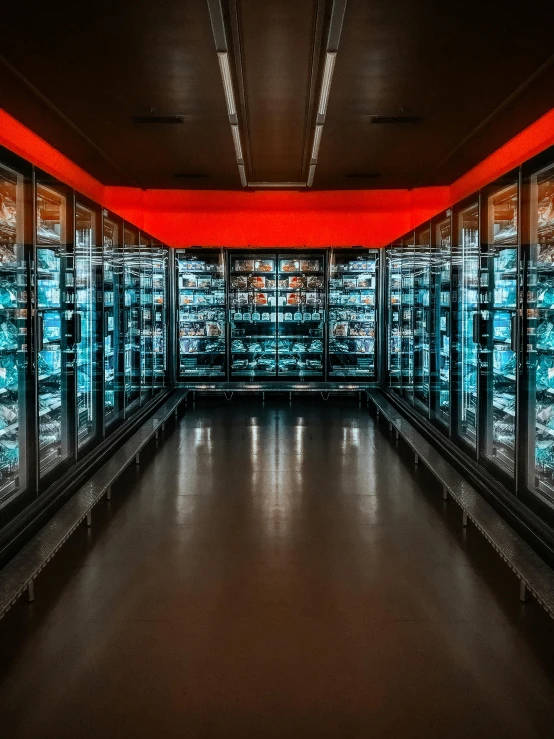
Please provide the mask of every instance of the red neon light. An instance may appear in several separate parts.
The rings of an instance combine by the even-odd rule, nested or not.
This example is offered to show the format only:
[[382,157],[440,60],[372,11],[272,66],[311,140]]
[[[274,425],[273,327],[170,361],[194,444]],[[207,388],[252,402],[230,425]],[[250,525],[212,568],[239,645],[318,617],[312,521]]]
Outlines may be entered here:
[[554,143],[554,108],[529,126],[448,187],[420,188],[411,191],[403,190],[271,192],[151,190],[105,186],[0,108],[0,144],[12,151],[171,246],[182,247],[194,245],[259,246],[282,246],[290,248],[302,246],[383,246],[517,166]]

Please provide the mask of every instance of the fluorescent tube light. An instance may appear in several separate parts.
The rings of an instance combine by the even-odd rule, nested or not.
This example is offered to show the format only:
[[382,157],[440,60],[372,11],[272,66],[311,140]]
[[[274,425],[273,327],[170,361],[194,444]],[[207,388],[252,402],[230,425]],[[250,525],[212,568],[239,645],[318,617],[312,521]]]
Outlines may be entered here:
[[234,143],[237,161],[241,164],[243,161],[243,155],[241,145],[240,134],[238,125],[232,125],[231,127]]
[[236,110],[232,79],[228,53],[226,52],[218,52],[218,57],[226,101],[229,117],[232,119],[236,119]]
[[323,129],[323,125],[316,125],[315,130],[313,145],[311,157],[311,162],[314,163],[318,160],[318,155]]
[[316,166],[314,165],[316,164],[312,164],[309,168],[309,173],[308,177],[307,184],[308,187],[312,187],[314,179]]
[[325,117],[326,113],[330,90],[331,83],[336,59],[336,52],[328,52],[326,55],[321,88],[318,112],[318,116]]

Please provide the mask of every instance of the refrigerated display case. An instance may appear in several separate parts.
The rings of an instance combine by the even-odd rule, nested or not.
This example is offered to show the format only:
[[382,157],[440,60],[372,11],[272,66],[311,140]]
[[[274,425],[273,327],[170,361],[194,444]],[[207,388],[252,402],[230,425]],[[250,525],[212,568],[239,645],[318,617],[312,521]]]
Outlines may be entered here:
[[552,508],[554,504],[554,166],[550,163],[531,174],[530,181],[529,215],[530,231],[530,244],[526,286],[527,300],[526,363],[527,367],[528,431],[525,447],[527,472],[526,487],[533,499]]
[[121,223],[113,217],[104,217],[103,222],[103,308],[104,312],[103,321],[104,334],[103,338],[104,348],[104,412],[105,428],[109,429],[116,423],[123,420],[124,414],[123,389],[123,380],[117,362],[117,352],[121,338],[121,321],[122,281],[123,277],[122,258],[120,243]]
[[378,289],[378,266],[379,254],[378,250],[333,250],[330,255],[329,264],[329,295],[328,380],[350,379],[373,380],[377,374],[376,357],[376,340]]
[[138,242],[138,233],[130,228],[124,227],[124,302],[123,325],[123,343],[125,416],[129,417],[140,407],[141,385],[141,342],[142,316],[141,293],[141,257]]
[[225,263],[223,251],[218,249],[203,249],[197,252],[190,250],[177,252],[176,257],[178,344],[178,379],[226,379],[226,373],[225,277]]
[[278,341],[277,324],[277,253],[257,255],[251,253],[241,254],[230,254],[229,286],[230,362],[230,379],[277,378],[277,345]]
[[157,393],[167,385],[168,320],[167,312],[168,302],[167,298],[169,266],[169,258],[168,249],[157,242],[153,242],[152,251],[152,286],[153,308],[153,392]]
[[[277,376],[283,378],[318,379],[324,376],[325,274],[324,254],[299,255],[296,253],[278,253],[277,292]],[[336,321],[335,328],[344,322]],[[341,334],[335,334],[338,339]]]
[[479,254],[479,202],[475,201],[463,206],[455,212],[457,227],[457,242],[452,249],[453,290],[457,298],[453,303],[453,324],[454,330],[453,353],[453,363],[455,395],[454,433],[457,440],[475,454],[477,449],[478,378],[479,343],[483,333],[479,297],[479,271],[480,267]]
[[401,346],[401,395],[413,406],[414,394],[414,291],[415,286],[414,263],[414,249],[413,236],[403,239],[401,251],[402,256],[400,268],[401,274],[401,299],[400,322]]
[[0,510],[23,494],[27,487],[27,410],[28,326],[28,299],[29,275],[25,255],[25,212],[24,174],[0,164]]
[[431,319],[432,323],[431,370],[431,393],[430,416],[432,421],[436,422],[443,432],[448,433],[450,424],[450,376],[451,358],[450,354],[451,340],[451,262],[452,228],[451,213],[448,211],[437,218],[438,222],[433,224],[434,236],[431,255],[432,259]]
[[230,378],[282,378],[315,379],[324,377],[325,275],[325,258],[323,253],[274,252],[261,254],[233,254],[230,258],[229,287],[229,317],[231,337],[230,356]]
[[386,318],[387,353],[387,362],[386,371],[387,383],[391,390],[400,394],[402,385],[401,378],[402,356],[401,314],[402,304],[402,255],[401,244],[395,244],[386,250],[386,289],[387,295]]
[[431,276],[430,229],[426,227],[416,232],[412,259],[413,267],[413,352],[414,404],[420,413],[427,417],[429,416],[430,391],[430,347],[431,343],[430,326],[430,298]]
[[73,438],[74,425],[71,421],[70,406],[74,401],[74,395],[70,393],[75,371],[69,324],[75,307],[73,258],[68,245],[68,228],[69,214],[73,211],[65,189],[39,183],[36,186],[36,279],[38,360],[37,367],[38,412],[39,420],[39,474],[42,481],[62,465],[74,459]]
[[154,342],[153,270],[151,240],[141,232],[140,237],[140,303],[141,307],[140,316],[140,394],[141,404],[145,403],[152,395],[153,388],[154,360],[153,352]]
[[484,221],[481,229],[487,238],[482,246],[480,274],[480,310],[485,322],[486,331],[480,343],[486,349],[480,363],[480,371],[483,388],[480,412],[480,459],[504,477],[511,488],[515,482],[518,370],[517,325],[519,268],[518,249],[519,233],[518,229],[519,189],[516,176],[515,180],[507,185],[487,187],[482,195]]
[[102,333],[100,296],[102,271],[102,252],[97,240],[100,215],[97,210],[77,202],[75,209],[75,295],[76,301],[74,321],[74,334],[76,350],[75,364],[77,403],[77,441],[78,450],[98,439],[102,430],[100,392],[102,385],[101,366]]

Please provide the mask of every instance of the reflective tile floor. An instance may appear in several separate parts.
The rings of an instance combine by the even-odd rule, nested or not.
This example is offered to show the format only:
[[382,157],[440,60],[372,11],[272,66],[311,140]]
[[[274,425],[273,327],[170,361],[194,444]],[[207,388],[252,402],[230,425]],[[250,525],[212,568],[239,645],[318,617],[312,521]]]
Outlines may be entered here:
[[349,400],[245,401],[200,400],[144,457],[140,470],[130,468],[114,491],[113,500],[94,509],[92,530],[80,529],[37,581],[37,600],[31,608],[21,600],[0,624],[0,737],[67,738],[299,737],[452,738],[554,737],[554,624],[536,604],[520,605],[517,582],[475,530],[462,531],[460,510],[442,501],[439,489],[425,469],[415,470],[410,456],[368,412]]

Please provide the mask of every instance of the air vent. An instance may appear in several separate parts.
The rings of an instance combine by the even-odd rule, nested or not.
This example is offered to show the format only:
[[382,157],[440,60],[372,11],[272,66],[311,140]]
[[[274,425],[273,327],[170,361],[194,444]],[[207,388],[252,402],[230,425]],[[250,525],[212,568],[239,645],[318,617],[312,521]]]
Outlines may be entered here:
[[376,124],[417,124],[422,122],[422,118],[418,116],[406,116],[402,115],[398,116],[384,116],[376,115],[371,117],[371,123]]
[[207,178],[209,175],[202,173],[188,173],[184,172],[186,173],[174,173],[173,177],[177,178],[184,179],[194,179]]
[[130,119],[136,124],[160,124],[164,125],[183,124],[185,116],[183,115],[137,115],[139,116],[134,116]]
[[377,178],[382,177],[380,173],[367,172],[369,173],[350,173],[346,174],[346,178],[350,178],[367,179]]

